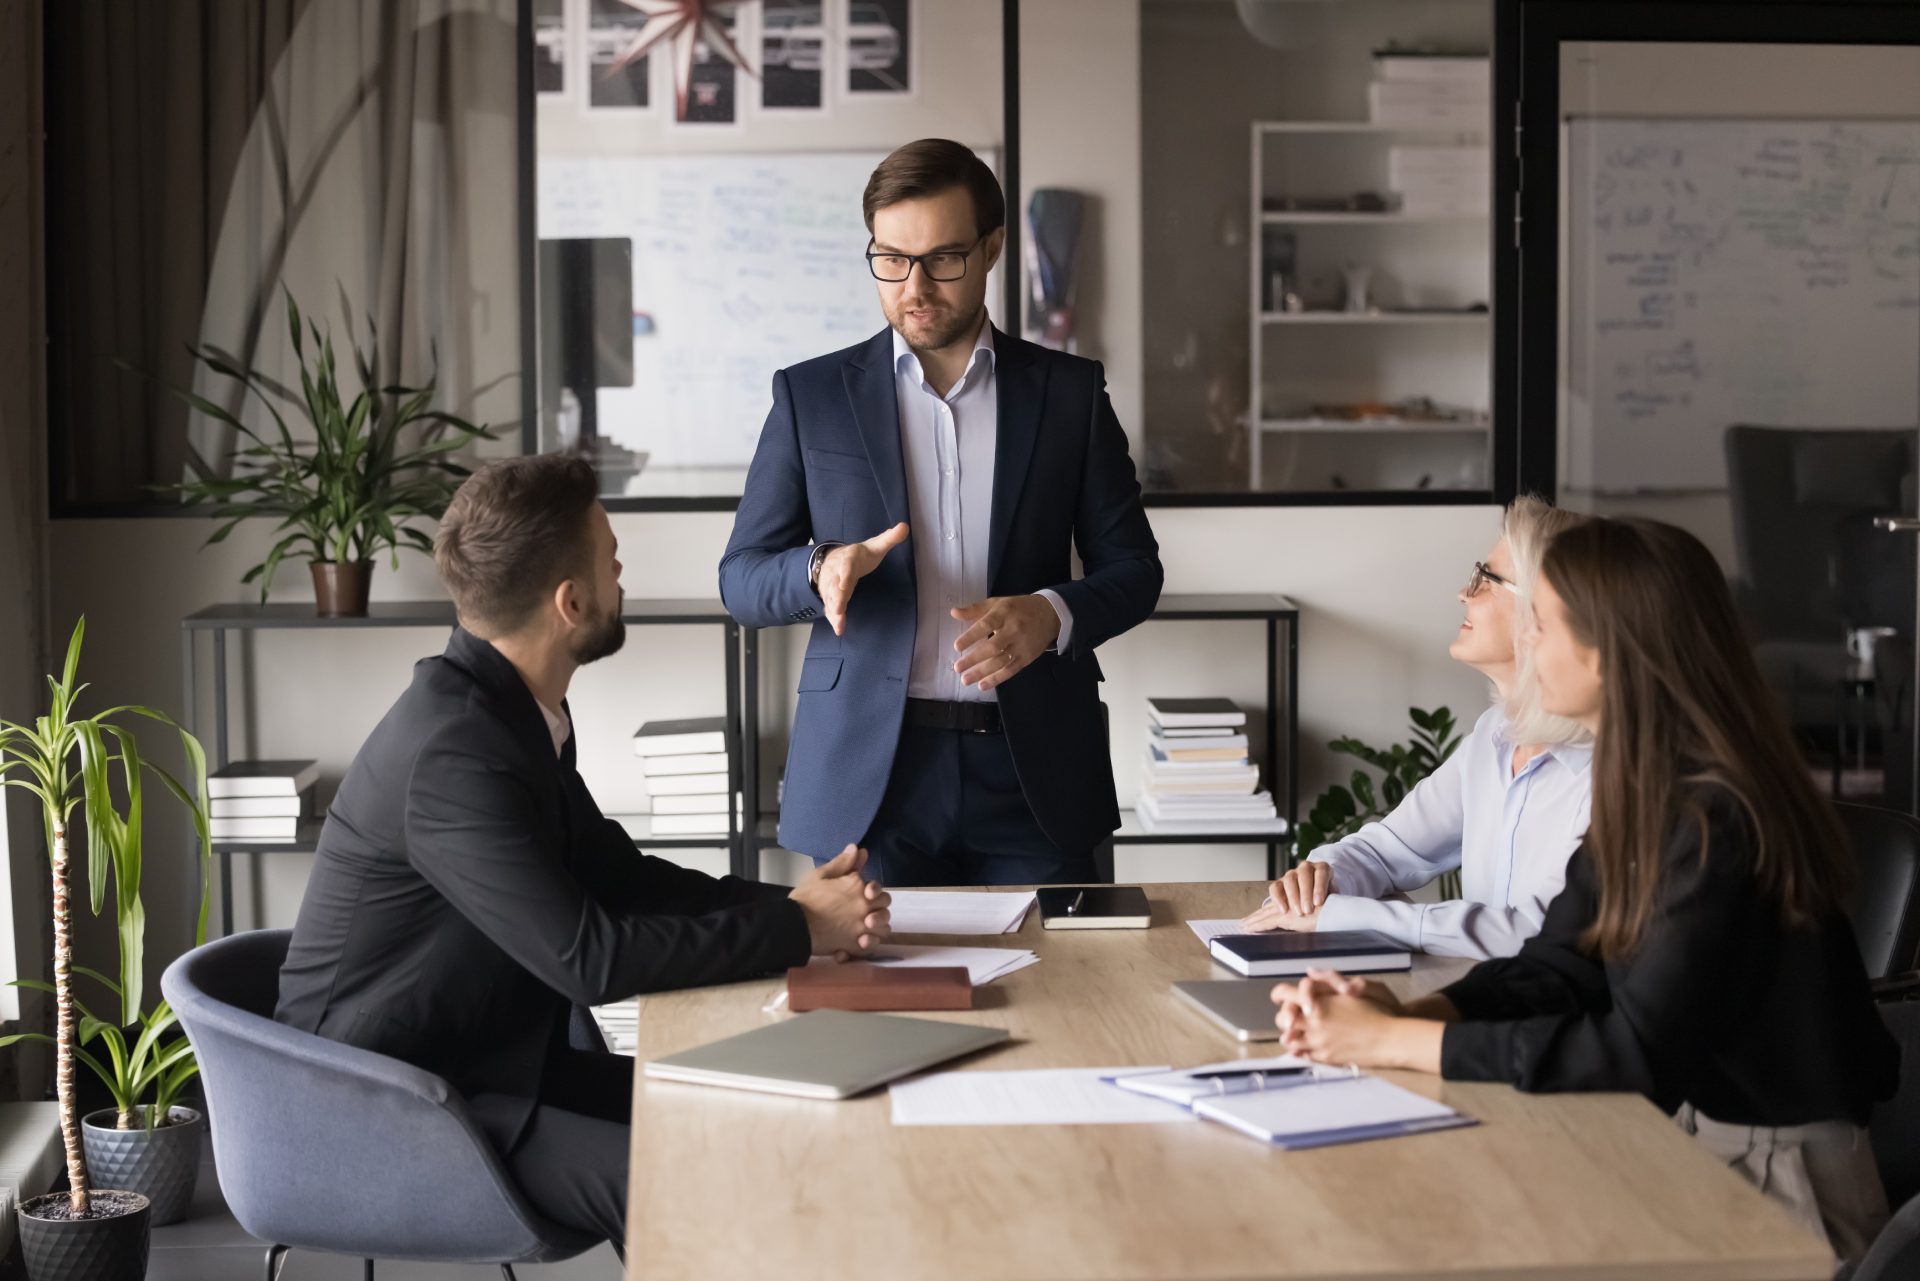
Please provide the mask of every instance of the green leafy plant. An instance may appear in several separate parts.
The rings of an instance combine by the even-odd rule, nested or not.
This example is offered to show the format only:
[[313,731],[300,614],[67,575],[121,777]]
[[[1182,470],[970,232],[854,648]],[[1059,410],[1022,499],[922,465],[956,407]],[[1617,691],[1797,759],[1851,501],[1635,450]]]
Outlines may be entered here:
[[1400,803],[1415,784],[1426,777],[1453,753],[1461,741],[1451,709],[1442,706],[1429,711],[1410,707],[1411,739],[1384,749],[1374,748],[1352,737],[1341,737],[1328,744],[1333,751],[1351,756],[1381,772],[1378,787],[1364,770],[1355,769],[1347,786],[1337,784],[1320,793],[1298,830],[1295,854],[1301,860],[1319,846],[1337,841],[1387,813]]
[[[181,1065],[192,1056],[182,1037],[164,1040],[175,1021],[163,1003],[143,1016],[144,912],[140,898],[145,775],[152,774],[190,812],[198,840],[201,895],[195,943],[205,941],[212,859],[205,754],[195,737],[162,711],[125,704],[79,719],[74,714],[76,700],[87,687],[76,680],[86,620],[74,628],[60,678],[49,677],[51,707],[30,726],[0,720],[0,784],[23,788],[40,801],[52,875],[53,983],[24,983],[55,996],[56,1034],[24,1033],[0,1038],[0,1047],[32,1038],[55,1046],[56,1085],[73,1214],[88,1215],[89,1191],[75,1107],[73,1062],[86,1062],[113,1089],[123,1128],[131,1128],[138,1094],[153,1084],[175,1096],[192,1074]],[[86,821],[86,873],[91,909],[101,912],[109,879],[113,882],[120,958],[119,981],[73,966],[69,885],[69,818],[83,804]],[[141,753],[136,733],[121,720],[129,715],[149,719],[176,730],[191,771],[191,788]],[[104,983],[120,1002],[118,1021],[98,1020],[73,998],[73,974],[86,973]],[[115,1065],[111,1070],[81,1046],[102,1039]],[[139,1026],[133,1046],[127,1045],[122,1027]],[[117,808],[115,782],[126,809]]]
[[[274,546],[241,580],[259,583],[263,603],[281,560],[302,550],[314,562],[359,563],[387,550],[396,569],[402,545],[431,553],[431,538],[409,521],[439,518],[467,470],[448,456],[478,439],[495,439],[492,429],[432,408],[438,374],[419,387],[380,382],[376,328],[368,321],[369,347],[350,346],[362,389],[349,402],[342,396],[331,335],[303,318],[290,292],[284,291],[290,340],[300,367],[300,394],[216,348],[188,347],[194,358],[216,374],[236,381],[263,405],[276,428],[269,438],[248,427],[236,414],[193,392],[175,391],[191,407],[233,428],[245,444],[234,452],[234,476],[217,476],[195,459],[196,479],[165,488],[210,509],[223,522],[206,544],[222,543],[243,520],[276,519]],[[291,405],[310,427],[310,438],[296,438],[280,408]],[[349,329],[353,319],[342,299]]]

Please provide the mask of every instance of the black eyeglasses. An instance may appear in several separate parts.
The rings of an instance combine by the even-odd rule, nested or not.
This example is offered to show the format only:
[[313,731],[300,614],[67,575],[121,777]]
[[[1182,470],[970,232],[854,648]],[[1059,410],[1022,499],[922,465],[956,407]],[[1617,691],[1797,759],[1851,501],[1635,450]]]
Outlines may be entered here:
[[1486,584],[1496,584],[1517,595],[1519,590],[1513,582],[1492,570],[1483,562],[1474,562],[1474,571],[1465,590],[1465,595],[1469,597],[1477,596]]
[[905,283],[917,263],[926,279],[937,282],[950,282],[964,278],[968,260],[972,253],[985,239],[984,234],[964,251],[944,250],[916,255],[877,252],[870,246],[865,255],[872,275],[878,280],[889,283]]

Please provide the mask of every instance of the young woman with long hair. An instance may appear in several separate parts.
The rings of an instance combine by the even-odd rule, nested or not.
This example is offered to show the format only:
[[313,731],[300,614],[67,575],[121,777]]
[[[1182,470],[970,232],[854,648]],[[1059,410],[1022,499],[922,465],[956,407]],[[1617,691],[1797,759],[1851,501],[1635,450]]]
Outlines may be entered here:
[[1594,520],[1562,532],[1546,550],[1528,634],[1545,709],[1584,723],[1596,734],[1590,827],[1538,934],[1513,957],[1485,962],[1439,993],[1402,1005],[1378,983],[1324,972],[1274,990],[1285,1046],[1321,1061],[1434,1071],[1450,1079],[1507,1081],[1526,1091],[1631,1090],[1645,1094],[1699,1140],[1830,1239],[1843,1258],[1860,1254],[1886,1218],[1886,1203],[1863,1127],[1872,1104],[1893,1091],[1899,1054],[1874,1009],[1863,965],[1843,908],[1852,870],[1844,835],[1830,807],[1817,793],[1755,665],[1718,565],[1695,537],[1671,526],[1643,520]]

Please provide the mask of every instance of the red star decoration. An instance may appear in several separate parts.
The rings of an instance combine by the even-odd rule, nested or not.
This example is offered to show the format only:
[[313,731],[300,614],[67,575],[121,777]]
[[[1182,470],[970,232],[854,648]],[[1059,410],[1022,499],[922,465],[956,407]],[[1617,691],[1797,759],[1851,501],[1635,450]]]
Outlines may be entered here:
[[723,19],[716,12],[722,5],[714,0],[620,0],[647,17],[628,47],[618,56],[603,75],[610,78],[657,46],[671,42],[677,112],[677,119],[685,121],[694,45],[702,38],[748,76],[757,76],[729,35]]

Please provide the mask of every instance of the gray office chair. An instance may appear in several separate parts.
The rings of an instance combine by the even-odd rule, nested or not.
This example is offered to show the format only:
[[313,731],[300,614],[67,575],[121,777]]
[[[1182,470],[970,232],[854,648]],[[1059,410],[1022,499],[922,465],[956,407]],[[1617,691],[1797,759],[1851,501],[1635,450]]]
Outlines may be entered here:
[[1877,980],[1912,970],[1920,960],[1920,819],[1888,809],[1844,803],[1834,806],[1852,847],[1857,867],[1856,885],[1847,912],[1870,979]]
[[290,1247],[362,1257],[370,1281],[376,1258],[496,1265],[512,1281],[514,1264],[565,1260],[595,1245],[594,1239],[543,1220],[527,1203],[445,1079],[400,1061],[281,1025],[271,1018],[290,933],[260,931],[223,938],[185,954],[164,971],[161,990],[180,1018],[200,1064],[220,1186],[239,1224],[268,1243],[266,1276],[275,1281]]

